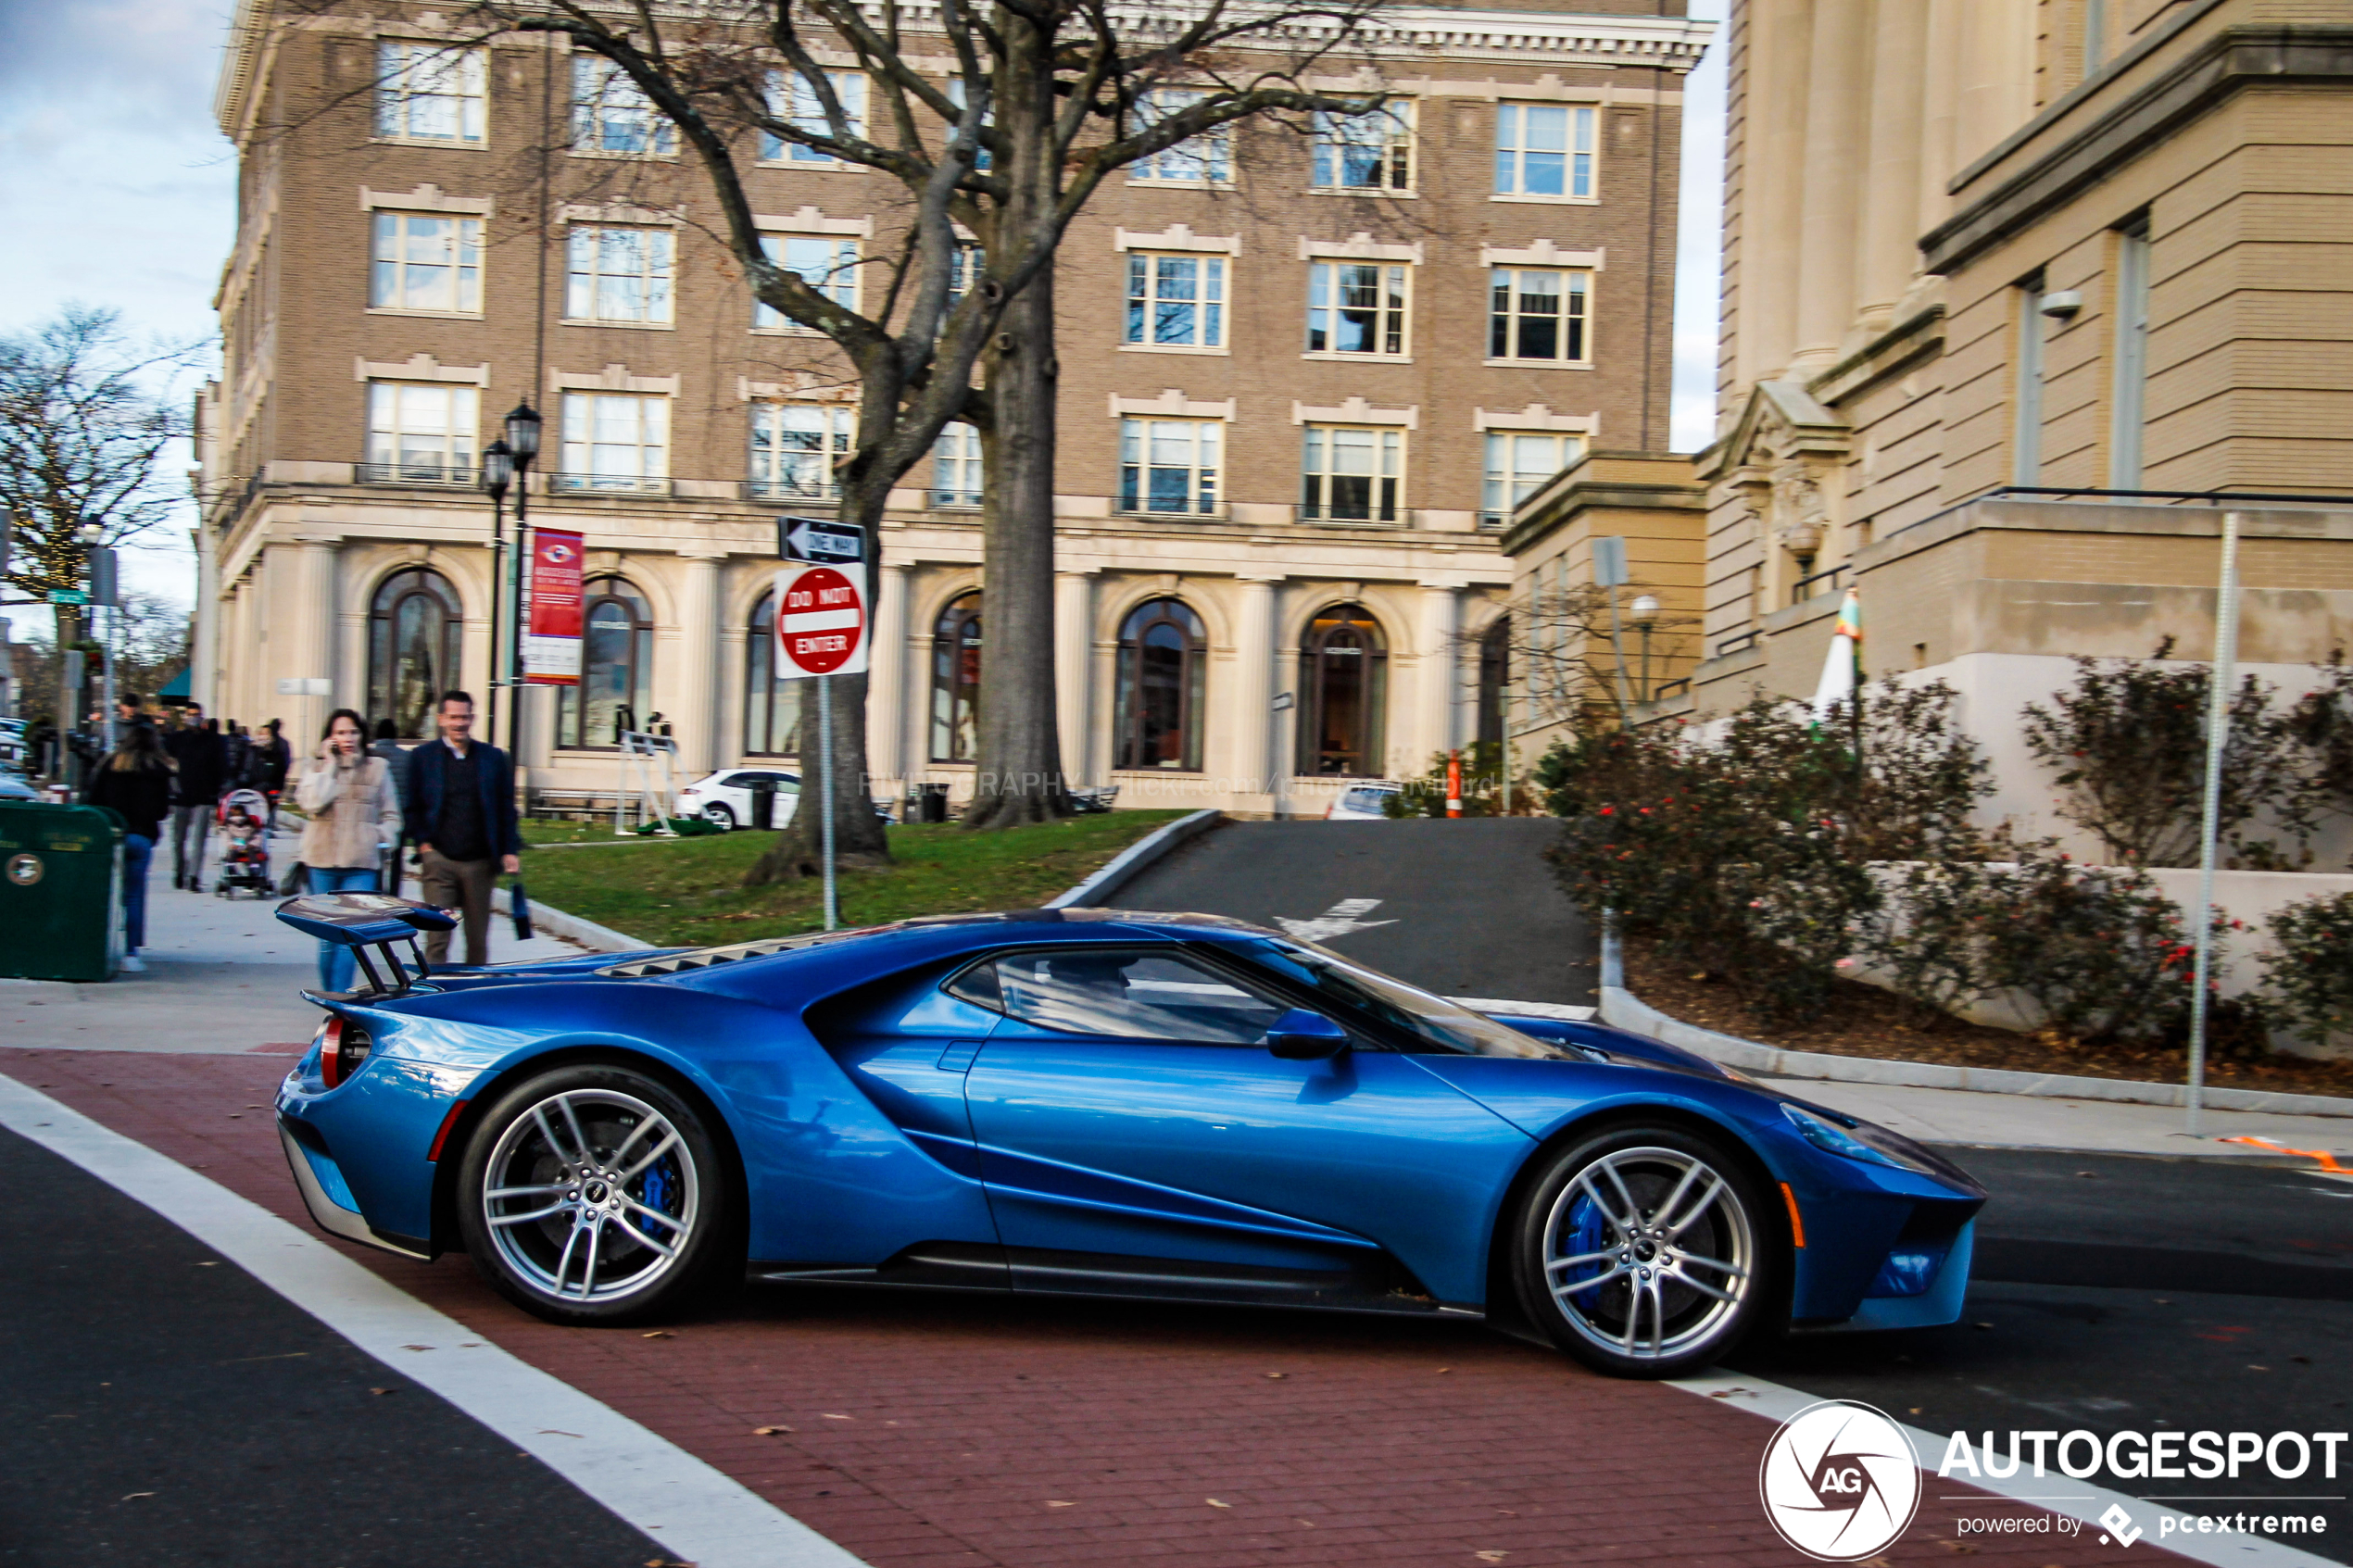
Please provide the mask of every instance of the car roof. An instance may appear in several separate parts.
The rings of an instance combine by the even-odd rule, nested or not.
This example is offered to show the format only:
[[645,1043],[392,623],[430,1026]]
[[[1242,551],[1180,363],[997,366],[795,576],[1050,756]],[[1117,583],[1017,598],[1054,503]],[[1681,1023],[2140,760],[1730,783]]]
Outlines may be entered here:
[[912,962],[1014,945],[1140,937],[1163,941],[1199,937],[1227,940],[1278,935],[1244,922],[1214,914],[1084,908],[1047,908],[923,916],[876,926],[758,940],[719,947],[673,950],[623,960],[595,972],[614,979],[652,979],[744,965],[766,969],[765,961],[821,953],[854,965],[868,957]]

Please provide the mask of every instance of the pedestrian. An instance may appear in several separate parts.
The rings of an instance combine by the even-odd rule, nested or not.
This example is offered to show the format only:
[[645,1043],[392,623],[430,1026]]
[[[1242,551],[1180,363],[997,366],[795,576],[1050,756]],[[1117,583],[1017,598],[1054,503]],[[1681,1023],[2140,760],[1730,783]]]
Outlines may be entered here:
[[[468,965],[487,963],[491,897],[497,874],[520,872],[521,841],[510,760],[498,747],[471,739],[475,709],[469,693],[454,690],[445,693],[435,709],[440,739],[421,745],[409,753],[408,777],[402,791],[408,836],[418,847],[422,900],[435,908],[462,910]],[[428,933],[425,944],[429,966],[443,967],[450,946],[448,932]]]
[[265,794],[270,803],[268,824],[270,831],[274,832],[280,799],[292,762],[290,747],[283,736],[281,721],[274,718],[265,723],[266,737],[257,738],[252,757],[258,774],[253,785]]
[[401,861],[406,837],[405,830],[407,749],[399,745],[397,727],[390,719],[378,721],[370,752],[386,762],[394,789],[404,814],[404,827],[384,858],[383,889],[397,895],[402,885]]
[[[364,722],[355,711],[341,708],[331,714],[321,744],[296,780],[296,801],[306,815],[299,853],[310,894],[379,891],[382,847],[400,831],[399,814],[388,764],[367,751]],[[322,991],[340,994],[349,989],[356,962],[349,946],[321,942],[318,970]]]
[[213,815],[226,782],[226,750],[215,721],[205,719],[200,706],[191,704],[182,717],[182,726],[164,736],[164,746],[175,768],[171,817],[174,887],[200,893],[203,866]]
[[228,721],[224,746],[224,789],[252,787],[252,745],[248,732],[234,720]]
[[122,910],[125,955],[121,967],[128,972],[142,972],[145,966],[137,952],[145,944],[146,879],[152,853],[171,804],[172,769],[154,728],[142,723],[124,726],[118,745],[93,773],[84,790],[85,805],[110,807],[123,818],[126,827],[122,872]]

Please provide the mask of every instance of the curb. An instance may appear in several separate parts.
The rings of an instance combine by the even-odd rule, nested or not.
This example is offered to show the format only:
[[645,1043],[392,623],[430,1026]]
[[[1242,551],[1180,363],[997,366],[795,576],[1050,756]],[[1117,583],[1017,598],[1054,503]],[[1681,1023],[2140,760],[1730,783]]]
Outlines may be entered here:
[[[1649,1035],[1743,1071],[1793,1078],[2185,1108],[2187,1086],[2150,1082],[1976,1068],[1937,1063],[1853,1057],[1785,1049],[1685,1023],[1641,1001],[1622,982],[1622,955],[1614,931],[1605,935],[1599,1016],[1606,1023]],[[2209,1087],[2202,1094],[2202,1105],[2212,1110],[2353,1118],[2353,1098]]]
[[1043,908],[1055,909],[1102,907],[1101,902],[1152,863],[1179,846],[1220,824],[1225,819],[1221,809],[1205,809],[1172,822],[1130,847],[1080,884],[1050,900]]

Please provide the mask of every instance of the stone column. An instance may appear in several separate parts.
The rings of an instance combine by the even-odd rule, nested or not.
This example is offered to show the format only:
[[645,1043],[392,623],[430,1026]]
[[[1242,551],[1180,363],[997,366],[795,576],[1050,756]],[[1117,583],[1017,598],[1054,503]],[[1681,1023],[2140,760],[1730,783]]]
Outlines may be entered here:
[[883,563],[875,569],[868,695],[870,765],[877,781],[890,781],[903,795],[907,702],[908,606],[911,569],[905,564]]
[[1455,643],[1459,626],[1461,588],[1453,583],[1424,583],[1421,596],[1418,722],[1415,743],[1402,748],[1393,743],[1390,746],[1390,759],[1383,763],[1384,773],[1402,769],[1408,775],[1420,771],[1430,753],[1446,751],[1456,744],[1456,720],[1460,698],[1456,676],[1460,651]]
[[2032,102],[2033,6],[2031,0],[1972,0],[1961,8],[1959,27],[1959,87],[1957,107],[1956,171],[1972,163],[2031,118]]
[[721,553],[680,550],[685,565],[680,593],[680,624],[673,655],[679,665],[677,711],[672,718],[679,744],[678,764],[683,783],[717,768],[717,660],[721,615],[719,602]]
[[1893,311],[1919,270],[1917,199],[1920,172],[1929,13],[1922,0],[1874,0],[1869,169],[1863,207],[1859,313],[1873,336],[1894,325]]
[[1951,214],[1954,203],[1946,186],[1959,166],[1954,155],[1957,141],[1961,12],[1972,0],[1927,0],[1927,49],[1920,114],[1922,128],[1915,229],[1922,236],[1939,227]]
[[1816,0],[1807,69],[1808,99],[1806,119],[1795,351],[1792,362],[1802,373],[1815,373],[1835,362],[1856,307],[1856,253],[1860,236],[1857,215],[1865,147],[1866,69],[1870,41],[1869,0]]
[[1093,580],[1099,568],[1058,569],[1056,576],[1055,677],[1062,763],[1066,781],[1073,788],[1091,784],[1098,778],[1092,758],[1090,655],[1094,639],[1093,610]]
[[1232,705],[1231,757],[1234,776],[1229,786],[1239,809],[1274,812],[1276,793],[1274,728],[1277,720],[1291,718],[1290,713],[1276,715],[1271,709],[1277,684],[1275,633],[1277,577],[1239,577]]
[[[315,745],[328,712],[340,703],[344,687],[337,681],[334,638],[336,621],[336,558],[341,540],[338,534],[307,533],[295,535],[296,549],[272,546],[265,561],[277,578],[272,586],[271,655],[266,664],[265,703],[271,710],[261,717],[280,717],[284,722],[283,735],[297,761]],[[290,677],[327,681],[330,689],[324,695],[279,696],[274,682]]]
[[1736,272],[1727,279],[1728,326],[1735,331],[1737,395],[1760,380],[1775,378],[1787,367],[1796,343],[1796,309],[1810,28],[1810,0],[1755,0],[1745,13],[1745,96],[1734,178],[1740,183]]

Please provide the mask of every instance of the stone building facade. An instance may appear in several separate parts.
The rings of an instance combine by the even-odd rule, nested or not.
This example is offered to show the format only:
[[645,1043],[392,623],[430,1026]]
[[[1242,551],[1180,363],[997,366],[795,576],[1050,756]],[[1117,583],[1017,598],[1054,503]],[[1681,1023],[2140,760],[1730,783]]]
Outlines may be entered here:
[[[1511,576],[1496,537],[1514,505],[1595,441],[1654,446],[1666,432],[1680,84],[1713,27],[1654,5],[1587,0],[1577,9],[1383,11],[1351,87],[1387,82],[1395,118],[1346,134],[1266,125],[1164,157],[1110,184],[1070,232],[1058,270],[1061,381],[1057,627],[1063,758],[1078,783],[1120,784],[1125,805],[1216,805],[1250,814],[1317,813],[1343,778],[1416,771],[1477,725],[1478,660],[1464,650],[1500,613]],[[217,107],[242,156],[240,233],[219,294],[226,364],[199,407],[206,508],[196,694],[216,712],[312,734],[336,705],[419,728],[430,688],[490,683],[491,513],[473,471],[505,409],[526,398],[547,416],[531,521],[585,534],[590,624],[583,690],[524,692],[520,751],[535,786],[601,790],[618,782],[615,729],[663,716],[688,771],[792,758],[800,688],[773,680],[765,651],[778,512],[820,513],[851,411],[844,363],[826,340],[762,319],[710,225],[709,189],[652,121],[549,39],[509,33],[455,51],[446,14],[417,6],[326,11],[242,0]],[[986,653],[977,441],[955,426],[895,494],[881,536],[870,743],[880,797],[925,780],[969,789],[974,669]],[[883,176],[778,150],[748,175],[760,220],[786,263],[855,299],[901,224],[901,192]]]

